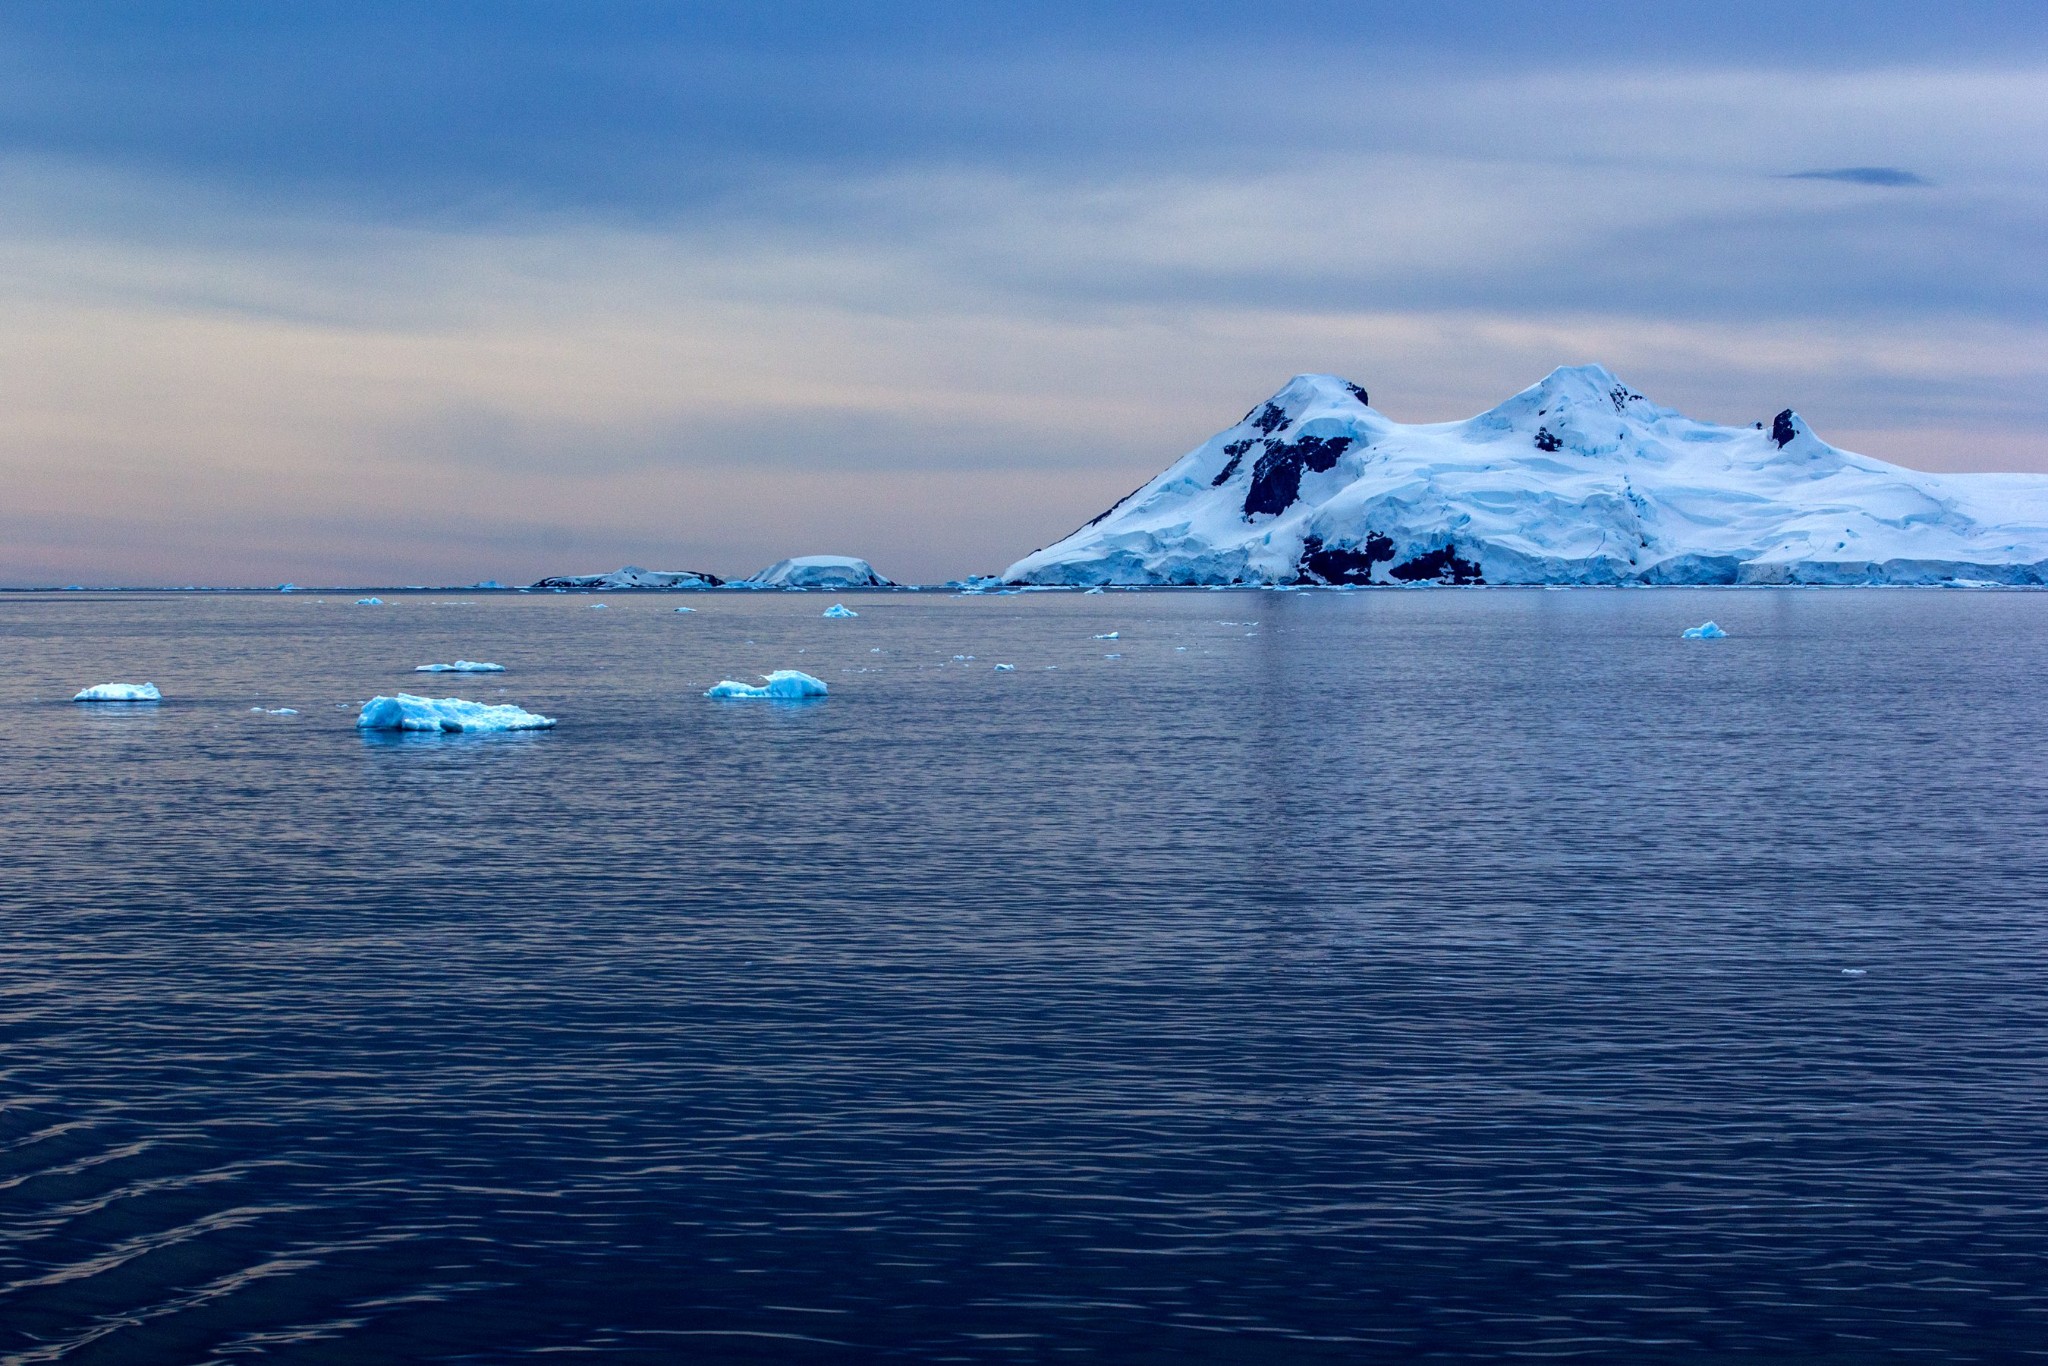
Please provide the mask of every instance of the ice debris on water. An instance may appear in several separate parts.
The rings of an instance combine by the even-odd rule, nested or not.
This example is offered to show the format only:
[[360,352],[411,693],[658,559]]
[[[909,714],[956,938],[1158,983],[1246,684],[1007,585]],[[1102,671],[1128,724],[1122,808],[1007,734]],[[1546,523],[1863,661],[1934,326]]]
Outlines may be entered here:
[[356,724],[361,729],[424,732],[491,732],[551,728],[558,722],[510,704],[484,704],[457,698],[434,699],[408,694],[392,696],[377,696],[364,703]]
[[1718,639],[1726,637],[1728,633],[1711,620],[1698,626],[1686,628],[1682,633],[1683,639]]
[[1099,586],[1086,588],[1084,595],[1099,595],[1105,593],[1105,589]]
[[1866,975],[1866,970],[1854,968],[1846,968],[1841,970],[1841,975],[1846,976],[1858,977]]
[[1014,671],[1015,665],[1004,663],[999,663],[992,666],[993,671],[1004,671],[1002,672]]
[[608,610],[610,604],[602,603],[596,603],[590,605],[590,610]]
[[1099,640],[1114,640],[1120,638],[1120,632],[1116,631],[1110,631],[1112,632],[1096,634],[1093,638]]
[[690,614],[695,613],[697,609],[685,606],[673,608],[673,611],[678,614]]
[[857,617],[859,614],[841,604],[836,603],[821,613],[822,618],[845,619]]
[[291,708],[283,708],[267,709],[260,706],[250,707],[252,713],[281,716],[299,714],[298,710]]
[[155,702],[163,700],[158,687],[152,683],[135,684],[127,683],[104,683],[90,686],[79,691],[72,700],[76,702]]
[[378,606],[385,605],[382,599],[374,596],[357,599],[355,605],[360,606]]
[[506,667],[496,663],[458,660],[451,663],[438,663],[416,666],[413,671],[427,673],[481,673],[504,672]]
[[764,685],[752,685],[732,680],[722,681],[707,691],[706,697],[726,699],[797,699],[826,696],[828,691],[827,683],[813,676],[796,670],[776,670],[763,675]]

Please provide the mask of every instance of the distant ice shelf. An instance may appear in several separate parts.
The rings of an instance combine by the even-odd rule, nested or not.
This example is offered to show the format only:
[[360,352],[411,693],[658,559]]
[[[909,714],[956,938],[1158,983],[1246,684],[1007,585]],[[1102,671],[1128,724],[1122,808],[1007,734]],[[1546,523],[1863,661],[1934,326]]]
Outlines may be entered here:
[[407,694],[376,696],[364,704],[356,722],[359,728],[369,730],[421,732],[492,732],[552,728],[558,722],[510,704],[484,704],[457,698],[434,699]]

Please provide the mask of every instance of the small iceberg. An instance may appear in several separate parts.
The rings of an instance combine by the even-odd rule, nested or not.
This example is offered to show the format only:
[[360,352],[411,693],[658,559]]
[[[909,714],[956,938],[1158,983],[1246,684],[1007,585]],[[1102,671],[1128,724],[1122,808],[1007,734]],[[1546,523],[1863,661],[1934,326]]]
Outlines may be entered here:
[[1084,595],[1100,595],[1105,593],[1104,587],[1096,586],[1084,590]]
[[992,666],[993,671],[1007,672],[1016,670],[1014,664],[999,663]]
[[438,663],[416,666],[413,671],[427,673],[484,673],[505,672],[505,666],[496,663],[458,660],[451,663]]
[[820,614],[823,618],[848,619],[857,617],[859,614],[841,604],[836,603]]
[[385,605],[382,599],[377,597],[372,596],[358,599],[355,604],[359,606],[378,606]]
[[678,614],[690,614],[694,613],[698,610],[691,607],[683,606],[674,608],[673,611]]
[[489,705],[456,698],[433,699],[407,694],[374,697],[364,704],[356,724],[360,729],[426,732],[491,732],[551,728],[557,721],[509,704]]
[[1683,639],[1718,639],[1727,637],[1727,632],[1711,620],[1698,626],[1686,628],[1682,633]]
[[158,687],[152,683],[134,684],[128,683],[105,683],[84,688],[71,699],[76,702],[158,702],[163,699]]
[[706,697],[726,699],[797,699],[827,696],[828,688],[824,681],[802,672],[793,670],[778,670],[763,675],[764,684],[759,686],[728,680],[722,681],[707,691]]
[[602,603],[590,604],[590,610],[609,610],[609,604]]
[[297,709],[285,708],[268,709],[258,706],[249,708],[252,713],[271,715],[275,716],[298,715]]
[[1116,631],[1098,634],[1092,638],[1099,640],[1114,640],[1120,638],[1120,632]]

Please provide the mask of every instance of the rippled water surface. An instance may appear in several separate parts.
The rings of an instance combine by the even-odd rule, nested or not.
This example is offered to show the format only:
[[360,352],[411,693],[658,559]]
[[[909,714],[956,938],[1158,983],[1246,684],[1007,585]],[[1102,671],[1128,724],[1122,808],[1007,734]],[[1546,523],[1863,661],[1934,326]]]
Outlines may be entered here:
[[[4,595],[0,610],[0,1361],[493,1361],[566,1350],[617,1361],[1350,1362],[1566,1357],[1612,1362],[2018,1360],[2048,1351],[2048,595],[1922,591],[1478,592],[851,595],[857,620],[821,620],[819,596],[389,595],[380,609],[335,596]],[[400,689],[518,702],[562,719],[544,734],[364,739],[351,706]],[[832,696],[807,704],[709,702],[709,683],[779,666],[828,678]],[[74,706],[77,687],[153,679],[161,707]],[[459,657],[504,662],[504,675],[427,679],[409,666]],[[1712,615],[1728,640],[1677,638]]]

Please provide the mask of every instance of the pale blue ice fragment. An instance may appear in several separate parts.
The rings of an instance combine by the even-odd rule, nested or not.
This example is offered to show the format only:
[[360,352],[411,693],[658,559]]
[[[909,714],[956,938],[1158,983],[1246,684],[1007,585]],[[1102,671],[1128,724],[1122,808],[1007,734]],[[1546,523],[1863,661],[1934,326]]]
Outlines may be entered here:
[[707,691],[707,697],[728,699],[796,699],[826,696],[829,689],[824,681],[802,672],[793,670],[777,670],[763,675],[764,684],[757,686],[730,680],[722,681]]

